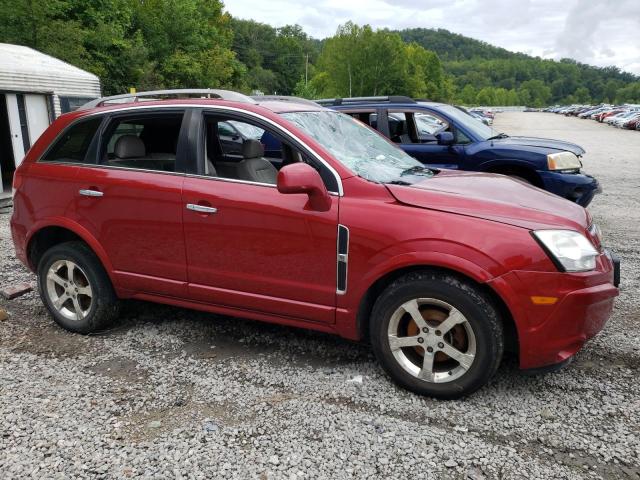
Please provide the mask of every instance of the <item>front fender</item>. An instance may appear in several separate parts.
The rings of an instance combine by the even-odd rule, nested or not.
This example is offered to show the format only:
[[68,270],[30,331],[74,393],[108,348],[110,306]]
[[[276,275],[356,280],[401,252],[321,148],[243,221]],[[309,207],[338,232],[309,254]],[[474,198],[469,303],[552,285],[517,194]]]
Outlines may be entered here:
[[400,242],[378,252],[368,258],[359,258],[355,251],[351,258],[359,265],[352,265],[348,281],[349,295],[338,297],[338,307],[349,308],[357,308],[361,299],[369,288],[376,282],[392,272],[408,268],[423,267],[437,267],[454,271],[470,278],[479,283],[485,283],[507,271],[498,262],[482,251],[457,242],[432,239],[424,239],[407,242]]
[[452,244],[448,247],[454,247],[459,250],[455,254],[445,251],[446,243],[437,246],[432,243],[426,247],[422,242],[422,248],[416,248],[410,251],[389,256],[378,263],[370,262],[373,266],[358,279],[357,283],[351,278],[348,294],[344,296],[338,296],[336,315],[336,330],[344,337],[356,340],[360,339],[361,330],[358,319],[358,313],[363,301],[367,299],[366,294],[376,282],[394,273],[410,268],[440,268],[452,271],[469,278],[479,283],[487,283],[496,277],[502,270],[498,264],[484,255],[478,256],[478,252],[470,248],[466,251],[457,244]]
[[497,169],[511,167],[528,169],[533,171],[542,170],[540,163],[521,159],[503,158],[494,158],[492,159],[484,160],[477,164],[477,169],[480,171],[492,171]]

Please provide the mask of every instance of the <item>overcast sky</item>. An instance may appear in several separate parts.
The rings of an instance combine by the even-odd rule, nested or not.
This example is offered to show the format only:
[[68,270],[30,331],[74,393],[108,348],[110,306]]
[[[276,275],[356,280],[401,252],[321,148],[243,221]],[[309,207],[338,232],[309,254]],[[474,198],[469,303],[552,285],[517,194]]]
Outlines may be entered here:
[[236,17],[255,20],[275,26],[298,23],[314,38],[322,38],[333,35],[338,25],[350,20],[360,24],[366,23],[378,28],[400,29],[413,27],[442,28],[514,51],[523,52],[531,55],[557,59],[567,57],[586,63],[599,66],[615,65],[621,69],[640,75],[640,0],[450,0],[446,2],[437,0],[225,0],[226,10]]

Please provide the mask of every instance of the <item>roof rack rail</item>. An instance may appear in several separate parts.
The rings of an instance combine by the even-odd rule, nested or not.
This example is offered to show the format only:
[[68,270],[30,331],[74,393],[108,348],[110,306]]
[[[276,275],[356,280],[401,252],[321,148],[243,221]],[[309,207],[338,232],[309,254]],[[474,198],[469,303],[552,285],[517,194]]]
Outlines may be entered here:
[[315,100],[315,102],[321,105],[331,105],[335,106],[349,104],[377,102],[398,103],[417,103],[415,100],[407,96],[372,96],[370,97],[361,97],[339,98],[323,99]]
[[252,95],[251,98],[258,102],[263,101],[284,101],[288,102],[304,104],[308,105],[319,106],[319,104],[315,101],[299,97],[294,96],[276,95]]
[[157,99],[165,99],[169,97],[178,98],[211,98],[234,101],[249,103],[257,103],[250,97],[234,91],[215,89],[173,89],[171,90],[161,90],[124,94],[99,98],[91,101],[81,106],[80,110],[95,108],[110,103],[127,103],[131,102],[138,103],[142,98],[150,101],[157,97]]

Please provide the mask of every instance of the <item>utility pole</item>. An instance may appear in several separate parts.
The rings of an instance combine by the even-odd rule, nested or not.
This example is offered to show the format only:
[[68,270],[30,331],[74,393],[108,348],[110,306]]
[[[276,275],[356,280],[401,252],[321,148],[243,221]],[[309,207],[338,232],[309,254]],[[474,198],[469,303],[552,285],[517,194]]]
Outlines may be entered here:
[[308,80],[308,71],[309,55],[310,54],[306,53],[305,68],[305,86],[307,86]]

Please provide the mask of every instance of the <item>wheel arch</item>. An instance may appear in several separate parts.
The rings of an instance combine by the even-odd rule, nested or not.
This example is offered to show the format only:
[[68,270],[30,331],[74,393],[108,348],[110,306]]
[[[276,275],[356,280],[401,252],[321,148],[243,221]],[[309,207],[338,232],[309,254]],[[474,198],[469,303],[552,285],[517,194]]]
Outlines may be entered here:
[[492,302],[498,311],[503,324],[505,335],[505,351],[519,355],[518,330],[513,315],[507,304],[497,292],[479,276],[470,272],[445,266],[428,264],[420,264],[401,267],[390,271],[376,279],[366,290],[359,303],[356,316],[356,323],[358,336],[361,340],[368,341],[369,335],[370,316],[376,300],[385,288],[399,278],[410,273],[421,271],[435,272],[454,276],[465,282],[470,283],[484,293]]
[[537,172],[535,167],[528,162],[516,161],[506,161],[502,160],[498,162],[490,162],[481,166],[482,171],[489,173],[496,173],[511,176],[518,176],[528,181],[533,185],[540,188],[544,188],[543,180]]
[[70,241],[81,241],[87,245],[90,250],[98,257],[113,284],[112,266],[106,253],[94,236],[85,228],[78,224],[66,218],[60,219],[50,220],[39,223],[33,227],[27,236],[26,245],[26,253],[30,268],[35,272],[37,271],[38,263],[44,253],[53,246]]

